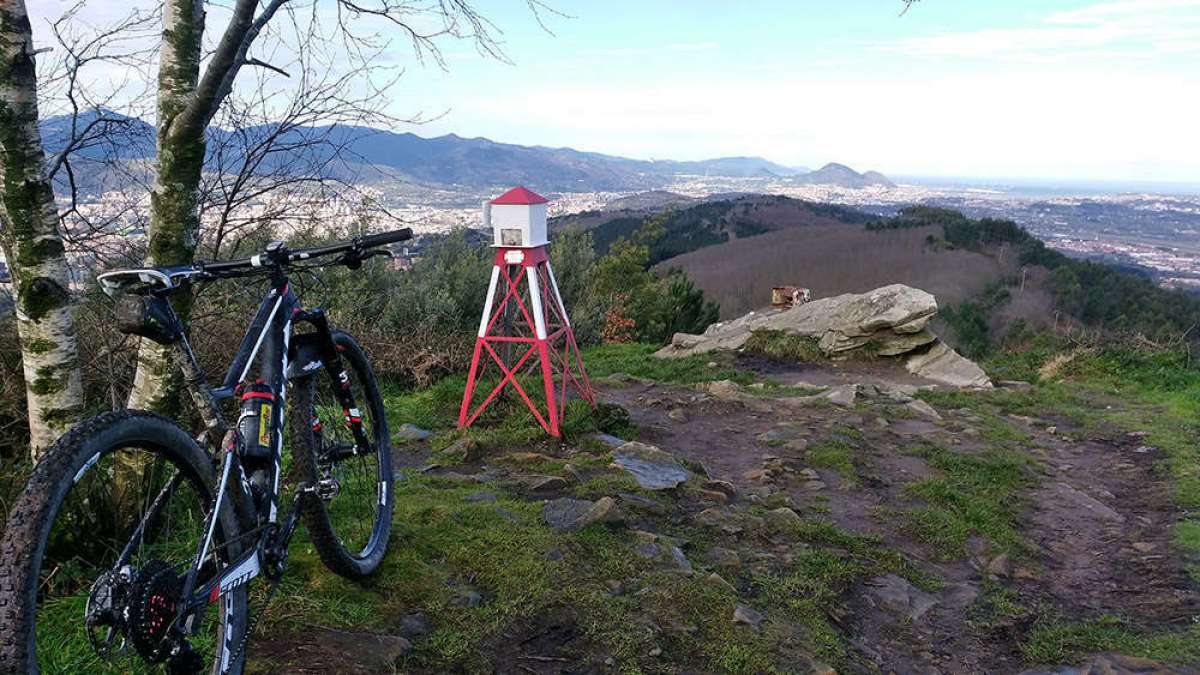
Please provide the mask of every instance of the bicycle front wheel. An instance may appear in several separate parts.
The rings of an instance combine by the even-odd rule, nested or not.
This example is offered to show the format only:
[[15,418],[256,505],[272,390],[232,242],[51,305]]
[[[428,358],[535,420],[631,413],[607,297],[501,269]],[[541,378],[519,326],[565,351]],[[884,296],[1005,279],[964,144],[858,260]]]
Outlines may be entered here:
[[[348,578],[362,578],[374,572],[384,558],[390,534],[394,498],[390,438],[382,396],[365,353],[355,340],[347,334],[335,330],[333,337],[348,378],[348,384],[359,410],[344,411],[335,393],[342,386],[322,371],[295,381],[294,410],[289,418],[292,461],[299,478],[313,489],[300,497],[299,508],[314,545],[322,560],[331,571]],[[368,443],[367,447],[359,447],[350,428],[351,412],[357,412]]]
[[[128,411],[103,414],[81,424],[57,441],[39,463],[14,506],[0,546],[0,672],[101,673],[155,672],[159,664],[185,654],[188,665],[215,673],[241,673],[240,645],[245,633],[247,606],[245,586],[231,591],[196,616],[186,637],[174,626],[177,608],[181,607],[183,578],[194,562],[199,543],[207,536],[205,521],[214,501],[215,479],[211,461],[190,436],[171,421],[147,413]],[[239,520],[246,517],[224,501],[196,586],[220,573],[246,546]]]

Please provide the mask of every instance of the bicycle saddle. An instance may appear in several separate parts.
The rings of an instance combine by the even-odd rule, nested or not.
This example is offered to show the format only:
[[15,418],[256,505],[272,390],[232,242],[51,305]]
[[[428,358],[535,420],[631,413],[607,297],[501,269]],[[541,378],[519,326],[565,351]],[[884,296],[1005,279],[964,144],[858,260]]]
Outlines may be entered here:
[[154,268],[134,268],[110,271],[97,276],[97,280],[104,292],[110,296],[125,294],[145,295],[176,290],[189,279],[200,274],[201,270],[191,266],[174,266]]

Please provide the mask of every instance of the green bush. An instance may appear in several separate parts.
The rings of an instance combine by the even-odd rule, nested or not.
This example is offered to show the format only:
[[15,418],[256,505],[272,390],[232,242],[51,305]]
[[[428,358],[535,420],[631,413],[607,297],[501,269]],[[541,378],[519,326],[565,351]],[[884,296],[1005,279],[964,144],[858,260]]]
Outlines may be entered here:
[[[1052,271],[1046,286],[1053,296],[1056,308],[1091,326],[1125,334],[1136,333],[1156,339],[1177,339],[1184,335],[1195,341],[1194,327],[1200,323],[1200,297],[1178,290],[1161,289],[1148,278],[1106,264],[1070,258],[1050,248],[1012,220],[988,218],[973,220],[951,209],[922,206],[904,208],[892,219],[866,225],[873,230],[942,226],[943,239],[929,242],[932,248],[947,247],[981,251],[1001,244],[1015,247],[1020,265],[1039,265]],[[983,343],[975,332],[980,326],[974,309],[959,307],[958,312],[966,315],[957,319],[969,333],[974,346]],[[995,289],[991,287],[979,304],[985,316],[1004,299],[989,296]],[[957,318],[948,316],[948,320],[954,325]]]

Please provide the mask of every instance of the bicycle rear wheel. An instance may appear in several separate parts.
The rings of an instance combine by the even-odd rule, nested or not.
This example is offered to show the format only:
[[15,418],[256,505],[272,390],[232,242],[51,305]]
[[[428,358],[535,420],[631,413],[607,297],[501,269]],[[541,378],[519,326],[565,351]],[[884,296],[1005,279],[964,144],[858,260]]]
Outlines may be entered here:
[[294,410],[289,419],[293,464],[300,480],[313,486],[317,492],[303,495],[298,506],[315,547],[326,566],[332,571],[347,578],[362,578],[374,572],[382,560],[388,544],[394,500],[390,439],[383,401],[372,369],[363,350],[351,336],[335,330],[333,337],[349,379],[349,383],[370,447],[358,449],[335,392],[341,385],[322,371],[295,381]]
[[[13,507],[0,547],[0,672],[106,673],[150,672],[182,651],[189,651],[190,663],[216,672],[241,673],[241,663],[221,663],[237,653],[245,632],[247,609],[245,585],[228,593],[201,613],[184,645],[170,628],[182,599],[182,579],[193,562],[214,499],[215,479],[211,460],[182,429],[168,420],[147,413],[128,411],[102,414],[74,428],[48,450]],[[241,520],[247,517],[225,500],[197,586],[212,578],[240,553],[244,545]]]

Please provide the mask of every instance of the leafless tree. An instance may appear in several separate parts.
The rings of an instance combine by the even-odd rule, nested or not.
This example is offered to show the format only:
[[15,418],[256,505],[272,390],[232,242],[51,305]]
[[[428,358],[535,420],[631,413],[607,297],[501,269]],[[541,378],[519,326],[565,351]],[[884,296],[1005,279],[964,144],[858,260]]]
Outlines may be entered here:
[[[156,162],[151,196],[147,264],[190,264],[201,244],[205,152],[209,126],[223,114],[238,114],[254,107],[253,99],[239,99],[252,107],[238,106],[240,87],[236,86],[248,67],[267,72],[271,78],[285,78],[290,69],[271,61],[271,54],[296,53],[339,60],[345,76],[314,80],[312,68],[303,68],[292,94],[280,89],[279,94],[308,104],[290,108],[291,122],[269,125],[263,137],[241,134],[229,139],[255,151],[239,170],[213,172],[208,194],[217,194],[217,232],[211,240],[217,252],[236,240],[237,222],[233,211],[273,182],[277,189],[315,188],[326,184],[322,174],[285,172],[263,182],[246,177],[277,170],[272,161],[291,143],[314,143],[314,137],[297,141],[298,134],[313,132],[314,101],[351,103],[341,98],[347,92],[362,91],[358,104],[338,108],[382,114],[363,103],[377,99],[388,83],[352,79],[354,73],[373,64],[380,53],[394,48],[398,34],[417,58],[445,67],[441,44],[448,40],[469,40],[481,55],[504,59],[497,29],[466,0],[442,0],[432,3],[403,0],[235,0],[228,20],[210,52],[206,53],[203,35],[208,26],[202,0],[165,0],[163,11],[163,37],[159,58]],[[170,372],[168,356],[158,345],[143,343],[129,406],[162,410],[178,399],[178,388],[163,379],[162,373]],[[322,163],[328,152],[306,154],[307,144],[298,155]],[[316,105],[316,120],[335,111],[326,106]],[[338,144],[340,136],[331,133],[318,143]],[[536,0],[526,1],[536,16],[544,7]],[[262,102],[269,108],[274,102],[265,95]],[[290,44],[291,49],[277,50],[278,44]],[[227,188],[240,188],[240,198]]]

